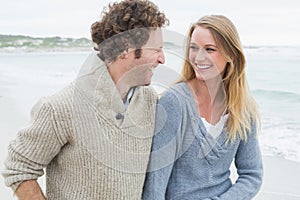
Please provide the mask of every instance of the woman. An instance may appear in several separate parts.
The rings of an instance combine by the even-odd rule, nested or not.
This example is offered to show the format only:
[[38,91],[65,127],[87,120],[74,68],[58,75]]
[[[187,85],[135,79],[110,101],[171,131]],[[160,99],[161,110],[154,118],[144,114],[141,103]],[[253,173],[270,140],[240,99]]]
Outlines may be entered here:
[[[156,118],[156,133],[153,139],[152,153],[144,188],[143,199],[214,199],[243,200],[252,199],[256,194],[261,186],[263,170],[260,150],[257,138],[257,131],[260,126],[259,110],[248,88],[245,72],[245,59],[237,31],[231,21],[224,16],[217,15],[203,16],[198,22],[191,26],[188,35],[186,57],[183,68],[181,81],[164,93],[159,101]],[[237,169],[238,177],[235,183],[230,182],[230,166],[233,160]]]

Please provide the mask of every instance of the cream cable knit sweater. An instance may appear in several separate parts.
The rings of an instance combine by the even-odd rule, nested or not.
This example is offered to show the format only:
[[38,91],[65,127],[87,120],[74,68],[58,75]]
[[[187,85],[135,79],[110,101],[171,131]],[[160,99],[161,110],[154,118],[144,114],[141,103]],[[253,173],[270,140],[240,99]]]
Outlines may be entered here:
[[157,98],[155,92],[148,87],[137,87],[129,105],[126,110],[106,67],[102,66],[92,73],[82,76],[58,93],[40,100],[32,110],[32,119],[29,126],[19,131],[17,138],[10,143],[8,157],[5,163],[6,169],[3,173],[6,185],[15,190],[23,180],[35,179],[43,175],[43,168],[46,168],[46,195],[48,200],[82,199],[141,199],[142,190],[149,157],[154,126],[156,104]]

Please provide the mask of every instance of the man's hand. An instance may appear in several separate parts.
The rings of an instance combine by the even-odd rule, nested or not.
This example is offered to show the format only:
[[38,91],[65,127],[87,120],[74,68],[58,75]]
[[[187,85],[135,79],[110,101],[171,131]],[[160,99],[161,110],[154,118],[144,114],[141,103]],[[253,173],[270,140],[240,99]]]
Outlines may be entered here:
[[46,199],[39,185],[36,180],[27,180],[20,184],[15,193],[19,200],[44,200]]

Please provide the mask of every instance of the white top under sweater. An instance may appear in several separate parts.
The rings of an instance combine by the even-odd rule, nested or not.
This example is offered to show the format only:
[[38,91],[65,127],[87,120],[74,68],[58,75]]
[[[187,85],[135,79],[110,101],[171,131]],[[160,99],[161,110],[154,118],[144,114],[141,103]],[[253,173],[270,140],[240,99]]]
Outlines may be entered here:
[[214,125],[206,121],[207,120],[203,117],[201,117],[201,119],[208,133],[215,139],[220,135],[223,129],[225,124],[229,117],[229,115],[227,114],[221,116],[219,121]]

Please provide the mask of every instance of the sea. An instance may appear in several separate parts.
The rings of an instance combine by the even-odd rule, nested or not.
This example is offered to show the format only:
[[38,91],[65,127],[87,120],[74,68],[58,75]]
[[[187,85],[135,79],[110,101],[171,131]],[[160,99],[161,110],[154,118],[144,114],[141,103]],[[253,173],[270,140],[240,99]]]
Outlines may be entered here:
[[[300,46],[257,46],[253,47],[249,46],[244,48],[245,53],[247,60],[247,66],[246,71],[250,88],[252,93],[258,104],[262,115],[262,128],[259,138],[261,149],[264,156],[278,157],[297,162],[300,162],[300,58]],[[27,52],[11,51],[9,52],[0,52],[0,162],[0,166],[3,170],[3,162],[7,154],[7,148],[9,141],[15,138],[17,131],[28,124],[30,119],[30,111],[32,107],[41,97],[53,94],[65,86],[77,77],[82,65],[90,53],[89,51],[79,51],[57,52],[46,51],[40,52]],[[166,63],[155,69],[152,86],[160,93],[169,87],[176,79],[181,71],[183,59],[182,54],[169,48],[165,50],[165,55]],[[0,195],[6,199],[12,199],[11,192],[8,188],[0,186]],[[38,180],[44,190],[45,188],[44,177]],[[4,185],[2,180],[0,185]]]
[[[264,155],[279,157],[298,162],[300,162],[300,53],[300,46],[252,46],[244,48],[247,60],[247,66],[246,71],[251,91],[259,106],[262,117],[262,130],[259,137],[262,153]],[[0,53],[0,106],[2,110],[0,110],[0,135],[1,161],[3,160],[9,140],[15,137],[17,130],[26,125],[30,118],[30,111],[32,107],[41,97],[54,93],[76,78],[80,69],[82,64],[90,53],[89,51],[72,51],[70,52],[20,52]],[[160,92],[169,86],[180,72],[183,60],[181,56],[169,50],[165,51],[166,63],[154,70],[153,86]]]
[[[299,77],[300,73],[300,47],[296,46],[266,46],[262,47],[248,47],[244,49],[247,61],[247,66],[246,71],[250,88],[252,93],[258,104],[262,115],[262,130],[260,136],[260,143],[263,155],[282,157],[289,160],[300,162],[300,81]],[[18,122],[17,124],[21,124],[29,121],[31,108],[40,97],[54,93],[76,78],[82,64],[90,53],[89,51],[74,51],[70,52],[30,52],[0,53],[0,103],[1,107],[5,107],[5,104],[11,104],[15,114],[21,118],[22,123]],[[165,64],[159,67],[154,71],[153,86],[160,92],[167,88],[181,71],[183,58],[168,49],[165,53],[166,60]],[[3,123],[3,120],[0,124],[1,131],[0,135],[2,144],[7,143],[9,138],[16,133],[10,133],[2,132],[4,123],[8,131],[10,124],[15,130],[15,126],[13,121]],[[9,101],[1,101],[5,96]],[[6,115],[2,111],[0,115]]]

